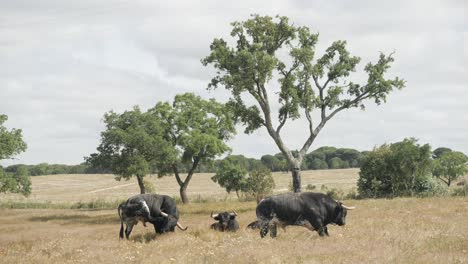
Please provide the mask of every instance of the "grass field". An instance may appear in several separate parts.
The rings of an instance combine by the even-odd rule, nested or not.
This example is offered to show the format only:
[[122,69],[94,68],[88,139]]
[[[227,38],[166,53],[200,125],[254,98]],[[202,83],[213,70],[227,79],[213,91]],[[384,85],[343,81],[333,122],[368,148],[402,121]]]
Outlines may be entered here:
[[[125,199],[132,195],[139,193],[139,188],[135,179],[116,181],[113,175],[108,174],[100,175],[94,175],[85,174],[81,175],[57,175],[39,176],[31,177],[33,188],[32,194],[27,199],[19,195],[0,195],[0,202],[9,200],[20,201],[50,202],[54,203],[75,202],[85,202],[95,200],[101,200],[112,201]],[[302,182],[303,186],[310,184],[316,185],[319,190],[322,185],[337,187],[344,190],[348,190],[355,186],[358,176],[358,169],[345,169],[341,170],[332,170],[304,171],[302,174]],[[193,199],[202,198],[214,200],[223,200],[235,197],[235,194],[227,194],[225,190],[211,180],[213,173],[201,173],[194,175],[188,189],[188,195]],[[151,176],[147,179],[155,186],[157,193],[165,194],[176,197],[179,196],[179,187],[174,177],[170,176],[159,178],[155,176]],[[275,192],[287,192],[291,179],[290,174],[284,173],[274,173],[273,175],[276,185]]]
[[[348,213],[347,225],[343,227],[329,226],[330,237],[322,238],[316,233],[300,227],[288,227],[286,232],[280,229],[276,239],[267,238],[261,239],[257,231],[248,231],[243,228],[255,218],[255,202],[239,202],[234,199],[179,205],[182,224],[190,228],[185,232],[178,230],[174,233],[157,236],[150,225],[145,228],[140,224],[135,227],[130,241],[119,241],[118,236],[120,225],[116,210],[26,209],[0,209],[0,263],[240,263],[468,263],[468,198],[409,198],[369,200],[349,200],[344,203],[358,207]],[[74,202],[101,198],[112,199],[125,198],[138,191],[135,182],[115,182],[111,176],[83,175],[79,176],[46,176],[33,178],[34,196],[29,198],[60,203],[64,201]],[[350,189],[354,186],[357,175],[357,170],[304,172],[303,183]],[[220,233],[208,229],[212,221],[209,216],[210,212],[224,209],[237,211],[241,229],[238,233]],[[210,183],[209,174],[196,175],[199,181],[194,181],[190,195],[225,196],[222,190]],[[166,184],[175,184],[173,177],[158,180],[153,179],[158,191],[176,195],[177,189],[171,190]],[[287,188],[290,178],[277,173],[277,192]],[[17,197],[1,195],[2,199],[14,199]]]

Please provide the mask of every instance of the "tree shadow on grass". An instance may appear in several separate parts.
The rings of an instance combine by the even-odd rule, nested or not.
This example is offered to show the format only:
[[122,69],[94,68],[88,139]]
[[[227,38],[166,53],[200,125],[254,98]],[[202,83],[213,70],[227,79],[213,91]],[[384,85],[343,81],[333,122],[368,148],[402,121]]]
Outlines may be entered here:
[[91,216],[82,214],[76,215],[66,215],[60,214],[62,215],[51,215],[31,217],[30,216],[29,220],[35,222],[51,222],[58,223],[63,225],[80,224],[93,224],[97,225],[106,224],[116,224],[120,223],[118,216],[110,215]]

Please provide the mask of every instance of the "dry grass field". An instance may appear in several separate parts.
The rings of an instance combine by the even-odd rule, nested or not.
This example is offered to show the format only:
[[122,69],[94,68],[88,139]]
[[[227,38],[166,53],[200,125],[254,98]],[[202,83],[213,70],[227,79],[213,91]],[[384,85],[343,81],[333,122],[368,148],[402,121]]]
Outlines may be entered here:
[[[0,263],[240,263],[468,263],[468,198],[410,198],[344,201],[358,208],[349,212],[346,227],[329,226],[330,237],[320,238],[317,233],[300,227],[288,227],[286,231],[280,229],[276,240],[269,237],[261,239],[257,231],[244,230],[245,226],[255,219],[255,202],[239,202],[234,199],[179,205],[182,223],[190,228],[185,232],[178,230],[174,233],[156,236],[150,224],[145,228],[140,224],[135,227],[129,241],[119,241],[118,236],[120,225],[116,210],[26,209],[0,209]],[[82,175],[78,176],[46,176],[33,178],[34,193],[32,199],[55,202],[67,201],[72,202],[97,198],[120,199],[137,193],[136,182],[115,182],[111,176]],[[304,184],[313,183],[320,188],[320,184],[348,189],[354,186],[357,175],[357,170],[343,170],[339,171],[304,172]],[[210,212],[224,209],[237,211],[241,229],[238,233],[221,233],[210,230],[209,226],[212,222],[209,216]],[[225,196],[224,192],[209,180],[210,175],[195,175],[204,184],[194,181],[190,195]],[[171,193],[165,183],[175,186],[173,178],[154,180],[158,192],[178,194],[175,187]],[[276,174],[278,191],[288,187],[290,178]],[[3,201],[17,197],[0,195]]]
[[[139,193],[139,188],[135,179],[116,181],[112,174],[96,175],[82,174],[84,175],[57,175],[39,176],[31,177],[33,188],[32,194],[27,198],[17,195],[0,195],[0,202],[9,200],[20,201],[27,201],[60,203],[67,202],[85,202],[98,199],[108,201],[123,200],[134,194]],[[310,184],[316,185],[319,190],[322,185],[337,187],[344,190],[348,190],[355,186],[358,176],[359,169],[345,169],[341,170],[328,170],[306,171],[302,172],[302,180],[303,186]],[[235,197],[235,194],[228,195],[225,190],[211,180],[213,173],[201,173],[194,175],[188,189],[188,196],[194,199],[201,198],[216,200],[224,200]],[[179,196],[179,188],[174,176],[168,176],[160,178],[151,175],[148,179],[155,187],[157,193],[165,194],[176,197]],[[275,192],[287,192],[291,178],[290,174],[284,173],[274,173],[273,175],[276,185]]]

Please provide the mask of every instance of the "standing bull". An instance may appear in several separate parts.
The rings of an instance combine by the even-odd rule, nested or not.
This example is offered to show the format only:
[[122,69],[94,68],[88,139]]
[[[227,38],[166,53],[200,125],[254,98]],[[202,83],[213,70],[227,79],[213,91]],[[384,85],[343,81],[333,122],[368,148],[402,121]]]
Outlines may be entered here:
[[286,226],[290,225],[303,226],[313,231],[314,230],[318,232],[320,236],[328,235],[327,224],[336,224],[340,226],[345,225],[347,210],[351,210],[355,207],[348,207],[334,200],[327,195],[320,193],[305,192],[303,193],[291,193],[272,196],[262,200],[256,207],[257,223],[260,228],[260,234],[262,238],[270,231],[270,237],[276,237],[277,233],[277,226],[284,228]]
[[170,197],[166,195],[148,194],[141,194],[129,198],[127,201],[119,205],[118,212],[121,222],[121,226],[119,235],[122,240],[123,238],[123,224],[125,223],[126,226],[125,231],[125,237],[128,239],[133,228],[140,220],[143,224],[145,227],[147,221],[153,224],[156,233],[161,234],[169,231],[173,232],[176,226],[185,231],[188,228],[185,228],[178,222],[179,214],[174,200]]
[[214,223],[211,225],[211,229],[212,229],[224,232],[225,231],[229,231],[234,232],[238,230],[239,229],[239,225],[236,219],[234,218],[238,215],[234,212],[230,213],[226,212],[215,214],[214,215],[212,211],[211,216],[211,217],[218,222]]

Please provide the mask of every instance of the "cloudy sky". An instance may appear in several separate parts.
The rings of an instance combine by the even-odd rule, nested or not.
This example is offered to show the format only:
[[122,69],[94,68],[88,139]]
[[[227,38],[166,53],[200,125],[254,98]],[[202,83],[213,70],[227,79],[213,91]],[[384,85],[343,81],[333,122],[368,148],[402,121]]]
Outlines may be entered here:
[[[198,1],[86,0],[74,1],[52,0],[0,0],[0,113],[8,115],[7,128],[22,128],[29,149],[14,160],[1,161],[3,165],[19,163],[35,164],[40,162],[74,164],[82,162],[84,157],[95,151],[103,128],[102,115],[111,109],[120,112],[139,104],[145,110],[157,102],[171,100],[177,93],[194,92],[206,98],[226,99],[227,95],[223,90],[208,92],[206,87],[214,71],[201,65],[200,59],[209,54],[209,45],[215,37],[229,38],[230,22],[248,19],[251,13],[273,16],[277,14],[288,16],[295,25],[306,26],[319,33],[318,55],[335,40],[346,39],[351,53],[362,58],[360,69],[368,62],[376,60],[380,52],[395,52],[396,59],[389,76],[399,76],[407,81],[406,89],[391,94],[386,104],[376,107],[370,103],[366,111],[354,110],[343,112],[329,122],[310,149],[325,145],[366,150],[380,144],[398,141],[406,137],[417,137],[420,143],[429,143],[434,147],[445,146],[468,153],[468,22],[465,12],[468,2],[463,0],[393,1],[292,1]],[[244,135],[239,128],[239,133],[230,143],[234,153],[257,158],[264,154],[279,152],[263,128],[251,135]],[[285,140],[291,149],[301,148],[308,131],[303,121],[297,121],[283,131]]]

